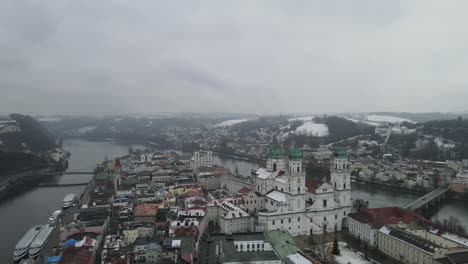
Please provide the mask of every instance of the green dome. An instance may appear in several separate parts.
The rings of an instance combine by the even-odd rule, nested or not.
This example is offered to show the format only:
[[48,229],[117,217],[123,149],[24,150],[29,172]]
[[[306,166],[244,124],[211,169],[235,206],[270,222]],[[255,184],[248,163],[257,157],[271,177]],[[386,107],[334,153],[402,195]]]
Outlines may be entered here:
[[292,160],[302,160],[303,156],[303,151],[299,149],[291,149],[289,152],[289,159]]
[[347,157],[347,153],[345,149],[341,148],[337,148],[335,151],[335,157],[341,158],[345,158]]
[[283,147],[279,145],[274,145],[276,146],[271,147],[269,151],[269,158],[274,159],[280,159],[284,158],[284,151]]

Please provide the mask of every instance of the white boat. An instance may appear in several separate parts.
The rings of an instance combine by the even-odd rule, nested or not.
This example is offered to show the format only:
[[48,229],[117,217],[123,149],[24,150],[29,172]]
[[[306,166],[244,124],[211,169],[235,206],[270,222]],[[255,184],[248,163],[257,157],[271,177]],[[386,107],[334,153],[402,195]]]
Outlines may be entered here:
[[45,225],[36,237],[32,242],[29,249],[29,258],[35,261],[37,261],[43,252],[44,251],[49,251],[49,250],[54,243],[58,243],[57,238],[54,237],[54,234],[58,234],[58,229],[57,225],[53,224],[48,224],[50,225]]
[[73,206],[77,199],[77,195],[75,193],[71,193],[66,195],[63,201],[63,209],[67,209]]
[[20,239],[16,245],[13,255],[13,259],[15,263],[20,261],[28,255],[29,249],[31,244],[40,232],[44,226],[45,225],[36,225],[27,231],[25,235]]
[[59,210],[55,210],[49,218],[49,223],[55,223],[55,222],[58,218],[58,217],[61,213],[63,211]]

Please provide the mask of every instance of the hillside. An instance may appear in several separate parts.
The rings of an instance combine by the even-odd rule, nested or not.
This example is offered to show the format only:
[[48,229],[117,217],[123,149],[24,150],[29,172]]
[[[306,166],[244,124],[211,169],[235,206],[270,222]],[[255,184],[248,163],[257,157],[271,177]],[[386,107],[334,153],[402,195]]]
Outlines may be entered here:
[[57,147],[55,137],[44,127],[36,120],[29,116],[17,114],[11,114],[8,120],[3,122],[8,122],[8,125],[15,129],[3,130],[0,134],[0,171],[1,175],[38,169],[54,164],[50,158],[50,154]]
[[0,148],[5,151],[25,151],[27,150],[33,152],[42,151],[46,151],[56,147],[56,140],[54,136],[43,126],[37,121],[31,117],[26,115],[14,114],[10,115],[11,120],[16,121],[16,125],[19,127],[19,131],[15,132],[5,133],[0,133],[0,139],[3,143]]

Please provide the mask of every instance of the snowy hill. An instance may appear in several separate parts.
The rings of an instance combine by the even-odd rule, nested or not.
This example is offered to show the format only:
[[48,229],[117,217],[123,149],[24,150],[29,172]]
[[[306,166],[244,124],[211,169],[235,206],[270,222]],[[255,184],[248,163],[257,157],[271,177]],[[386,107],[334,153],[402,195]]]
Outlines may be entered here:
[[215,125],[217,127],[229,127],[233,125],[247,121],[249,120],[247,119],[230,119],[232,120],[227,120],[222,122]]

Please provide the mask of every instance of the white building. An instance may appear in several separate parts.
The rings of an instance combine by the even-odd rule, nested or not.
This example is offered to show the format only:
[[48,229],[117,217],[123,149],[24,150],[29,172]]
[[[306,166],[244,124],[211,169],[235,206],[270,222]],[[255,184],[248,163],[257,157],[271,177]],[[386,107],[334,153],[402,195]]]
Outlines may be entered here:
[[230,234],[244,232],[249,232],[253,231],[253,220],[251,216],[246,212],[239,207],[234,204],[232,199],[227,199],[223,201],[215,200],[209,203],[207,207],[208,213],[208,217],[209,221],[213,221],[220,229],[222,233]]
[[227,175],[223,175],[221,178],[221,188],[223,188],[227,190],[231,195],[234,195],[238,193],[238,191],[245,187],[250,189],[252,188],[252,184],[249,178],[239,175],[240,176],[234,175],[229,174]]
[[277,146],[270,149],[267,168],[260,168],[254,180],[254,191],[265,197],[265,208],[257,213],[258,218],[257,231],[268,230],[287,230],[294,236],[300,235],[319,234],[324,231],[329,232],[336,230],[341,230],[344,217],[350,212],[350,174],[348,170],[348,162],[345,151],[341,150],[335,153],[334,164],[331,170],[331,177],[329,181],[325,181],[312,186],[306,186],[305,173],[302,164],[302,151],[297,149],[290,150],[287,158],[282,147]]
[[349,214],[347,218],[348,220],[348,230],[351,235],[370,246],[375,247],[378,245],[378,231],[385,225],[402,223],[407,224],[422,219],[422,216],[412,211],[398,207],[385,207],[383,208],[375,208],[365,209]]
[[201,151],[201,150],[195,152],[190,161],[190,166],[192,170],[195,170],[200,167],[205,166],[211,167],[213,164],[213,156],[211,151]]

